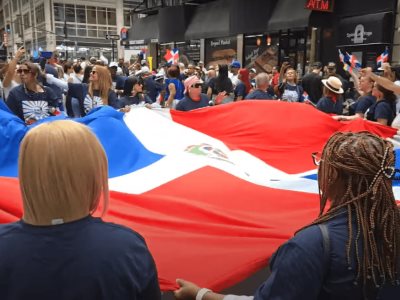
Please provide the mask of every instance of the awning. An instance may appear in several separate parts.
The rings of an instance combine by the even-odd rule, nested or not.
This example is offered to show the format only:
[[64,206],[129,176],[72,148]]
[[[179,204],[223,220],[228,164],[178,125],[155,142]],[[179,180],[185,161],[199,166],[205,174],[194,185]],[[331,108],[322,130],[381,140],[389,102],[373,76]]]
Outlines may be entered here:
[[158,14],[159,18],[158,22],[159,30],[159,43],[177,42],[181,42],[185,41],[185,32],[192,8],[193,7],[189,7],[180,5],[178,6],[174,6],[162,8],[160,9]]
[[230,26],[231,34],[242,34],[262,33],[266,32],[266,27],[269,19],[272,14],[274,8],[277,0],[254,0],[250,1],[236,0],[231,0],[230,21]]
[[193,16],[189,24],[185,33],[185,40],[199,39],[204,38],[210,38],[230,36],[231,35],[230,28],[230,3],[229,5],[230,0],[220,0],[205,5],[201,5],[196,8]]
[[352,46],[378,44],[389,44],[392,42],[393,26],[393,12],[385,12],[381,13],[371,14],[353,17],[342,18],[339,22],[339,29],[337,30],[338,46]]
[[145,44],[153,40],[157,40],[158,42],[159,34],[158,15],[151,15],[144,18],[140,18],[134,22],[133,26],[129,31],[129,38],[130,44]]
[[279,0],[275,7],[271,17],[268,23],[267,30],[272,31],[286,30],[291,29],[308,27],[309,18],[312,10],[305,9],[305,1],[297,0]]

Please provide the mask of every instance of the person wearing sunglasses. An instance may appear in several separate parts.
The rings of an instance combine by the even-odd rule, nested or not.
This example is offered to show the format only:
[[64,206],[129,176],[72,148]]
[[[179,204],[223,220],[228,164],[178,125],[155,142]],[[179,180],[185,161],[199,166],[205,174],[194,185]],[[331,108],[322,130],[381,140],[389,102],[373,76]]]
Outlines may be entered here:
[[[66,102],[67,112],[70,117],[80,117],[84,116],[91,111],[91,110],[104,105],[108,105],[115,108],[119,108],[118,103],[117,95],[112,88],[112,80],[111,75],[107,67],[95,65],[89,75],[89,84],[83,83],[68,83],[67,103]],[[79,115],[77,115],[72,108],[72,104],[68,100],[74,98],[79,99]]]
[[274,299],[291,300],[297,299],[320,300],[352,300],[375,299],[387,300],[398,299],[400,292],[400,213],[393,192],[392,181],[396,172],[394,147],[392,143],[368,132],[353,133],[349,132],[344,133],[338,132],[329,138],[321,154],[313,152],[312,157],[318,168],[318,181],[320,201],[320,211],[316,219],[296,232],[294,237],[280,247],[268,263],[272,274],[258,289],[253,296],[222,295],[200,287],[193,283],[180,279],[176,280],[180,287],[174,293],[177,300],[233,300],[246,299],[265,300]]
[[50,116],[59,114],[58,108],[58,98],[51,88],[41,85],[38,80],[38,76],[40,72],[39,68],[36,64],[28,62],[23,62],[17,70],[17,74],[20,76],[21,84],[11,90],[7,99],[6,102],[11,111],[28,125],[36,122],[36,121],[44,119]]
[[118,101],[119,109],[126,112],[130,110],[126,108],[129,106],[134,105],[151,104],[152,102],[148,95],[144,94],[143,91],[144,84],[143,79],[133,76],[129,76],[125,81],[124,86],[123,95]]
[[176,110],[184,111],[188,111],[204,107],[209,106],[209,99],[207,95],[202,93],[202,86],[203,82],[196,74],[187,78],[184,82],[184,88],[185,86],[184,94],[184,98],[179,101],[176,106]]

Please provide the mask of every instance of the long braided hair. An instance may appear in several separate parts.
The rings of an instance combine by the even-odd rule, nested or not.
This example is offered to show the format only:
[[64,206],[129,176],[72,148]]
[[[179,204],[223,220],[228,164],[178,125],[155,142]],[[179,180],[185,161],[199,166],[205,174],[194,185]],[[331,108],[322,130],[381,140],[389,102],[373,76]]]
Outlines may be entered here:
[[[346,255],[349,269],[351,265],[351,253],[355,253],[356,273],[354,284],[361,284],[365,295],[376,294],[379,287],[387,283],[399,284],[400,238],[400,214],[394,196],[392,188],[392,179],[394,172],[395,156],[392,143],[384,140],[368,132],[349,133],[336,133],[329,139],[324,148],[318,172],[318,179],[320,199],[320,209],[319,216],[311,225],[325,222],[333,218],[347,208],[348,220],[348,240],[346,246]],[[328,199],[330,200],[330,207],[326,210]],[[354,228],[352,220],[355,220],[356,227]]]

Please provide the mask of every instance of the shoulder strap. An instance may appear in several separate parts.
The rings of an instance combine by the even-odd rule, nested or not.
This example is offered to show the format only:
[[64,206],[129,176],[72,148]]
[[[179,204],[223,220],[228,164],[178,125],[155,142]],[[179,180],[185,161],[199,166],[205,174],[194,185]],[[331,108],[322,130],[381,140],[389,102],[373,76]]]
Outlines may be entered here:
[[324,254],[324,264],[326,267],[325,271],[325,275],[326,275],[328,268],[329,270],[330,258],[330,241],[328,229],[326,224],[318,224],[319,229],[320,228],[323,240]]

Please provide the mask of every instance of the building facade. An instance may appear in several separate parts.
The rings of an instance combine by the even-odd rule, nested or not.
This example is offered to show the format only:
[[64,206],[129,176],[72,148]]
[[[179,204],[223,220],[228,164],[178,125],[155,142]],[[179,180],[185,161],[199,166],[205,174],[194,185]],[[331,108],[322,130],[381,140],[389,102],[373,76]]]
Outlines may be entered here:
[[97,56],[102,54],[111,59],[112,42],[115,47],[115,56],[123,55],[123,51],[120,49],[119,42],[106,39],[106,35],[118,36],[122,28],[128,28],[131,24],[130,4],[124,9],[124,0],[99,0],[93,1],[71,0],[2,0],[0,7],[0,32],[9,56],[13,54],[19,46],[24,45],[27,52],[33,55],[37,50],[50,51],[59,50],[63,55],[78,56]]
[[[143,49],[159,62],[161,62],[167,49],[178,48],[184,58],[195,62],[201,59],[207,64],[228,63],[237,58],[245,67],[255,67],[260,71],[270,71],[273,66],[279,65],[286,59],[300,72],[306,72],[309,65],[315,61],[321,61],[325,64],[331,61],[339,62],[338,50],[355,54],[364,66],[374,67],[378,55],[388,48],[391,63],[400,63],[400,24],[398,0],[367,1],[359,0],[325,0],[321,1],[307,0],[254,0],[250,1],[238,0],[215,0],[213,1],[187,1],[170,8],[162,7],[155,11],[138,11],[144,18],[135,18],[126,47]],[[198,49],[198,53],[186,54],[187,49]]]

